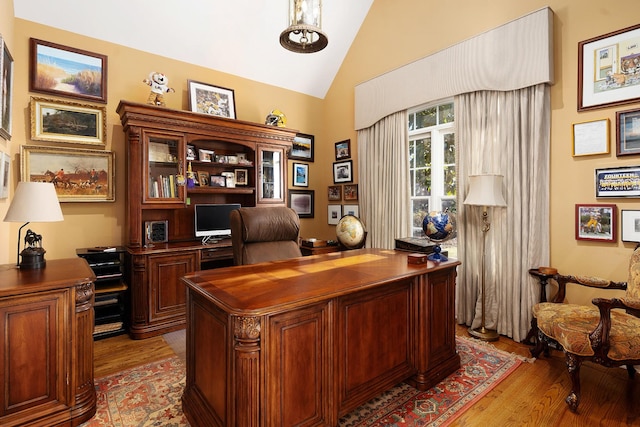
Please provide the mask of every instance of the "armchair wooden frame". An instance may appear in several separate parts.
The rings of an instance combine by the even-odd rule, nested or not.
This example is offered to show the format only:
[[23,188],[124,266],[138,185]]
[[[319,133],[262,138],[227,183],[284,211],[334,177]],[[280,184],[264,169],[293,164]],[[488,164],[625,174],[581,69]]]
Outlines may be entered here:
[[[625,298],[626,302],[619,298],[595,298],[591,301],[597,308],[592,314],[594,327],[588,332],[588,337],[593,354],[589,356],[575,354],[565,348],[553,337],[542,332],[538,327],[538,320],[537,315],[546,308],[552,308],[553,304],[563,303],[566,295],[566,284],[573,283],[588,287],[611,290],[627,290],[628,283],[609,281],[598,278],[557,274],[553,276],[558,285],[558,292],[552,302],[536,304],[532,321],[532,326],[537,336],[537,343],[530,353],[536,358],[542,353],[548,356],[550,347],[561,350],[565,353],[566,364],[572,384],[572,388],[565,400],[571,410],[576,412],[580,399],[580,367],[585,360],[607,367],[616,367],[626,365],[630,380],[634,378],[636,370],[633,365],[640,365],[640,353],[636,352],[632,357],[621,360],[609,358],[609,352],[611,347],[612,309],[624,309],[626,312],[625,316],[630,315],[640,318],[640,306],[635,306],[637,300]],[[564,304],[566,308],[572,304]],[[633,305],[629,305],[629,299]]]

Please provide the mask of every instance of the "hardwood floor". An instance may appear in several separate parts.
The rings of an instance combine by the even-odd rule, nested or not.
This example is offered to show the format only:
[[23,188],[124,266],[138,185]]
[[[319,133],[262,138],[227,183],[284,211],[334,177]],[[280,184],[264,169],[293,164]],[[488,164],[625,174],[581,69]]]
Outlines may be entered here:
[[[550,356],[541,358],[532,363],[524,362],[509,376],[458,418],[451,426],[529,426],[533,427],[560,426],[582,427],[587,426],[640,426],[640,374],[632,382],[628,379],[626,369],[618,368],[606,368],[586,362],[581,369],[581,381],[582,395],[578,414],[570,412],[564,400],[570,388],[570,380],[566,370],[563,353],[552,350]],[[172,356],[174,352],[161,336],[143,340],[131,340],[126,335],[95,341],[95,377],[98,378],[124,369]],[[501,336],[498,341],[491,343],[497,348],[530,358],[528,346]],[[466,326],[458,326],[456,332],[460,336],[468,337]]]

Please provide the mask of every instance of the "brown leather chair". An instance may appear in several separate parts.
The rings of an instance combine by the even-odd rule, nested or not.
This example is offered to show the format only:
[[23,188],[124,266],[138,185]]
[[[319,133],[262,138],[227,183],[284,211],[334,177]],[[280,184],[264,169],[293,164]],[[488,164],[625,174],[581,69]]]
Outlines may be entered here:
[[299,218],[296,212],[287,207],[280,206],[276,207],[245,207],[232,211],[230,215],[232,243],[235,265],[253,264],[262,262],[279,260],[302,256],[299,246]]

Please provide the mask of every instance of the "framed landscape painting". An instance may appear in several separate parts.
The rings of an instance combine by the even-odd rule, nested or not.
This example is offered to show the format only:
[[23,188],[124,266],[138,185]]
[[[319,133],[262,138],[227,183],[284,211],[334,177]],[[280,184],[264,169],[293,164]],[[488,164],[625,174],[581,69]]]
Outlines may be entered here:
[[101,150],[77,149],[52,147],[21,145],[21,180],[29,182],[50,182],[54,184],[60,202],[115,202],[114,172],[115,156],[113,152]]
[[93,144],[104,145],[106,141],[106,107],[80,103],[31,97],[31,139],[36,140],[70,143]]
[[289,154],[289,159],[297,160],[301,160],[310,162],[314,162],[314,136],[312,135],[302,133],[298,133],[294,138],[293,146]]
[[107,56],[37,39],[30,38],[30,64],[29,91],[37,92],[107,103]]

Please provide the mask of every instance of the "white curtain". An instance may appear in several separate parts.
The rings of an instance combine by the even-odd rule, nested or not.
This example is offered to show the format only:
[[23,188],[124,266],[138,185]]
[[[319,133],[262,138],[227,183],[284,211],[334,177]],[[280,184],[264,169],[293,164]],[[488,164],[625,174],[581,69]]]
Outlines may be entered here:
[[409,221],[410,198],[408,152],[408,127],[406,110],[391,115],[382,119],[369,128],[358,131],[358,164],[360,203],[360,216],[368,232],[366,247],[394,249],[395,238],[407,237],[411,229]]
[[481,258],[483,238],[482,234],[481,207],[463,205],[468,189],[468,175],[493,173],[504,175],[504,196],[507,206],[488,208],[491,227],[486,236],[485,273],[485,326],[518,341],[524,339],[530,327],[531,308],[538,301],[539,285],[527,272],[530,268],[549,264],[549,166],[550,138],[550,90],[548,85],[540,84],[523,89],[505,92],[482,91],[459,95],[455,98],[456,118],[456,137],[458,152],[458,177],[460,185],[458,192],[458,255],[462,264],[458,271],[456,307],[457,321],[475,328],[481,325]]

